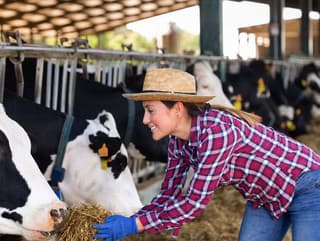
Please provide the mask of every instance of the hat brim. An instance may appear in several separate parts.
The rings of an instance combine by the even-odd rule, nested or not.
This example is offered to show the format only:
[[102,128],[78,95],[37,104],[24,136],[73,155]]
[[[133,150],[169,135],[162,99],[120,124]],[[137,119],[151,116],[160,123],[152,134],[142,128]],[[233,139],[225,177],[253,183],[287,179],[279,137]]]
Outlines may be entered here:
[[190,103],[204,103],[214,98],[216,96],[201,96],[184,94],[170,93],[163,93],[153,92],[151,93],[137,93],[123,94],[124,97],[130,100],[143,101],[153,100],[166,101],[180,101]]

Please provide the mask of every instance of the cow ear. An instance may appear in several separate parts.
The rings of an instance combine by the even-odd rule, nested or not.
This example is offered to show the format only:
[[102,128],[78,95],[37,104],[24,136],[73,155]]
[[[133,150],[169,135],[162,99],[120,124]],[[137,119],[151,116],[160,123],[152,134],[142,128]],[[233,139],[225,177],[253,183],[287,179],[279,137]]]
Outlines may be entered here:
[[110,151],[110,153],[116,154],[115,153],[119,150],[120,150],[121,145],[121,141],[119,137],[114,137],[112,138],[108,138],[112,141],[110,141],[109,140],[107,144]]
[[115,179],[117,179],[125,168],[127,167],[127,157],[121,154],[119,154],[112,162],[112,168],[111,170],[113,174]]
[[91,134],[90,136],[89,134],[89,138],[88,136],[90,142],[89,147],[89,148],[93,150],[93,152],[97,153],[100,146],[98,140],[95,136]]
[[12,154],[10,148],[9,141],[4,133],[5,132],[0,131],[0,164],[3,160],[4,161],[8,162],[7,161],[12,159]]
[[99,119],[100,123],[103,124],[104,124],[104,122],[108,120],[108,118],[106,114],[104,114],[100,116]]

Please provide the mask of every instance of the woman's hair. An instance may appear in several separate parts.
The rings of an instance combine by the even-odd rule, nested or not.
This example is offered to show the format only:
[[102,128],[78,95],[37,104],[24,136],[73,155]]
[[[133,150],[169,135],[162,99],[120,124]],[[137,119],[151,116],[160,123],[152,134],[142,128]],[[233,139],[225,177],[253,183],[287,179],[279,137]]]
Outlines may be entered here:
[[[200,105],[202,106],[192,103],[183,102],[184,105],[188,113],[191,117],[196,116],[200,114],[205,111],[205,105]],[[174,101],[162,101],[170,110],[176,102]]]
[[[212,108],[220,110],[225,111],[241,119],[245,120],[248,124],[252,126],[260,122],[261,122],[261,117],[255,114],[227,107],[218,105],[210,105],[209,103],[201,104],[201,105],[193,103],[189,103],[183,102],[184,105],[188,113],[191,117],[199,115],[205,111],[207,111],[211,109]],[[162,101],[170,110],[176,102],[172,101]]]

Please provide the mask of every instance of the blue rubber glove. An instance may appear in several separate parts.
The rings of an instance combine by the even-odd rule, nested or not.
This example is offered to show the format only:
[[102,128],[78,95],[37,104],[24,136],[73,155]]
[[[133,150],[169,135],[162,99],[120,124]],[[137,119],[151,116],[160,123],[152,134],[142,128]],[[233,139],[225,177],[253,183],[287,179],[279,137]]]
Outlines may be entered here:
[[136,218],[134,217],[127,217],[119,215],[114,215],[106,218],[103,224],[94,224],[91,226],[97,230],[96,234],[92,236],[97,239],[102,239],[105,241],[115,241],[120,240],[127,236],[131,234],[138,233],[138,229],[136,223]]

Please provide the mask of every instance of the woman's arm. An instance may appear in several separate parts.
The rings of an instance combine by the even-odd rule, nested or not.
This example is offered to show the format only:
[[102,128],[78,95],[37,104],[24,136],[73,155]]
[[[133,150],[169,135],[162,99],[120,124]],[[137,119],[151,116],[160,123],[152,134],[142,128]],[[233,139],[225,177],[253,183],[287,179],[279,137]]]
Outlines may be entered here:
[[184,163],[182,158],[174,154],[174,150],[176,149],[174,141],[171,137],[170,139],[168,149],[168,162],[163,181],[161,185],[160,191],[158,195],[153,198],[150,203],[144,206],[136,215],[139,215],[155,209],[156,208],[163,206],[163,204],[169,200],[176,199],[174,198],[181,194],[183,188],[186,181],[187,175],[189,168],[188,164]]

